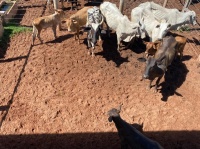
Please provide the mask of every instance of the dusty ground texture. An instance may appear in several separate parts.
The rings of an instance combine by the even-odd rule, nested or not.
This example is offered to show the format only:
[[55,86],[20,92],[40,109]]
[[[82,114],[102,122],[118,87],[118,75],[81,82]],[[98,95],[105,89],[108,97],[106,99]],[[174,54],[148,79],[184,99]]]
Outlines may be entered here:
[[[107,111],[122,104],[121,117],[129,123],[143,125],[143,133],[152,139],[157,140],[165,149],[196,149],[200,148],[200,108],[200,103],[199,99],[200,91],[200,82],[199,78],[200,70],[197,60],[197,55],[200,54],[199,49],[199,32],[195,30],[194,31],[179,33],[188,37],[188,42],[185,48],[183,61],[174,63],[170,70],[161,81],[158,92],[153,94],[152,90],[145,90],[149,81],[140,81],[142,73],[144,69],[145,63],[140,62],[136,59],[143,56],[144,47],[139,40],[129,49],[123,50],[119,53],[117,52],[116,37],[114,32],[110,39],[105,35],[103,35],[103,51],[98,45],[95,51],[96,56],[93,58],[87,54],[86,41],[86,32],[81,37],[81,44],[74,40],[73,33],[67,32],[64,22],[62,25],[63,31],[57,31],[58,39],[54,41],[52,30],[48,29],[42,31],[41,36],[45,44],[40,44],[38,38],[35,43],[36,45],[31,48],[31,32],[22,33],[18,34],[11,39],[6,52],[5,58],[0,59],[0,82],[1,86],[0,91],[1,95],[0,100],[0,149],[11,149],[15,148],[24,149],[58,149],[56,148],[75,149],[120,149],[120,141],[114,123],[108,123]],[[45,6],[45,2],[40,0],[36,1],[21,1],[19,3],[20,9],[19,13],[24,15],[20,21],[20,25],[30,26],[33,18],[51,13]],[[127,1],[123,12],[130,17],[130,10],[145,0],[135,1]],[[167,7],[172,8],[181,8],[181,1],[169,0]],[[66,19],[77,10],[69,10],[70,4],[65,1],[65,7]],[[198,16],[200,12],[197,8],[199,8],[200,4],[190,5],[191,9],[199,11]],[[81,0],[79,9],[87,3]],[[118,1],[112,0],[111,1],[118,5]]]

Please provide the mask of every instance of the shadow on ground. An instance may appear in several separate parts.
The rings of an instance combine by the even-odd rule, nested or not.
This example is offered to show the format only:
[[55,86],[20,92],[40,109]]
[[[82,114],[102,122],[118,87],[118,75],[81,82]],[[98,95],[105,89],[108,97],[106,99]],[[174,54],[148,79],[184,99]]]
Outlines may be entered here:
[[[26,149],[37,149],[35,148],[42,149],[78,149],[120,149],[120,141],[117,133],[113,132],[109,132],[105,133],[99,132],[101,133],[75,133],[53,134],[27,134],[11,135],[13,134],[5,135],[1,135],[0,138],[1,148],[5,148]],[[166,149],[199,149],[200,147],[200,131],[161,131],[157,132],[145,132],[144,134],[150,138],[157,141],[158,142]]]
[[96,53],[96,55],[101,55],[108,61],[113,61],[116,65],[116,67],[118,67],[125,62],[128,62],[128,57],[123,58],[118,50],[117,52],[117,42],[116,35],[115,33],[111,33],[109,38],[107,35],[103,35],[102,37],[103,41],[102,45],[103,51]]
[[[177,60],[173,62],[172,65],[169,66],[167,71],[165,73],[164,80],[166,80],[162,83],[161,84],[162,87],[160,92],[161,92],[163,97],[162,100],[166,102],[169,96],[173,96],[175,93],[178,96],[183,96],[177,92],[176,93],[176,89],[180,87],[184,82],[186,79],[187,74],[189,71],[184,63],[180,62],[180,60]],[[188,59],[188,56],[186,59],[183,57],[184,60]]]

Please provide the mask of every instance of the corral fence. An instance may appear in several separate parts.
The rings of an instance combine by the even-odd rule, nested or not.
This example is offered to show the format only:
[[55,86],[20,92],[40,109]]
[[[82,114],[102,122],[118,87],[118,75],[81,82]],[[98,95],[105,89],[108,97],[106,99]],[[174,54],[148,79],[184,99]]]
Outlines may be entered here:
[[[58,0],[49,0],[52,1],[57,1],[56,7],[52,2],[50,7],[48,4],[48,0],[17,0],[8,0],[6,1],[0,1],[0,13],[1,17],[3,20],[3,22],[11,22],[17,25],[31,27],[32,21],[30,16],[34,16],[35,18],[46,15],[53,12],[53,8],[57,7],[61,9],[61,2]],[[200,41],[200,23],[200,8],[199,10],[200,4],[200,0],[155,0],[153,1],[167,8],[176,8],[181,11],[184,11],[187,7],[189,10],[193,10],[196,12],[197,16],[197,25],[193,27],[194,26],[190,26],[190,29],[181,33],[185,36],[188,37],[188,42],[192,50],[191,55],[197,57],[200,53],[199,49]],[[68,0],[64,0],[64,10],[70,10],[72,1]],[[84,0],[85,3],[91,3],[91,1],[93,5],[101,3],[103,1],[95,0]],[[138,3],[142,3],[148,1],[146,0],[131,0]],[[123,0],[126,3],[127,0]],[[122,1],[122,0],[119,0],[119,2]],[[40,13],[37,12],[39,11]]]

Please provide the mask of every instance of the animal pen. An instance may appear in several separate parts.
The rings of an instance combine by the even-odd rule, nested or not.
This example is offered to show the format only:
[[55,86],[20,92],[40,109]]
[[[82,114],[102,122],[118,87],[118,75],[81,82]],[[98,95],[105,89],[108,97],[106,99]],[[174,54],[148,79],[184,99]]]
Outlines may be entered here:
[[[111,38],[103,37],[103,51],[97,45],[96,52],[96,56],[92,58],[86,54],[85,34],[82,35],[80,45],[75,41],[72,33],[67,31],[65,23],[62,21],[62,31],[58,32],[58,39],[54,40],[52,31],[47,29],[41,33],[45,42],[41,45],[37,39],[35,46],[31,46],[32,32],[19,33],[10,39],[6,49],[5,58],[0,58],[0,91],[1,95],[0,102],[0,148],[15,148],[20,149],[35,148],[46,149],[44,148],[105,149],[120,148],[120,141],[113,123],[108,122],[107,111],[117,105],[123,104],[121,114],[122,118],[132,124],[138,123],[143,125],[144,134],[160,143],[164,148],[169,149],[178,148],[187,149],[191,148],[196,149],[200,148],[200,141],[199,136],[200,132],[199,117],[199,90],[200,86],[199,79],[199,72],[200,67],[195,63],[200,53],[200,0],[191,0],[186,2],[186,0],[152,0],[156,3],[163,5],[167,8],[176,8],[181,11],[185,5],[189,10],[195,10],[197,17],[197,25],[186,27],[176,33],[187,37],[187,50],[183,62],[178,63],[170,74],[167,79],[175,75],[175,79],[169,83],[173,84],[176,88],[166,88],[174,93],[165,96],[165,91],[161,88],[157,94],[153,94],[143,88],[143,82],[140,81],[144,63],[138,62],[137,58],[143,55],[141,51],[133,49],[122,50],[120,54],[116,51],[116,35],[112,33]],[[47,0],[15,0],[16,5],[6,18],[5,22],[32,29],[32,22],[34,18],[48,15],[54,13],[54,5],[47,6]],[[133,6],[135,7],[142,3],[147,2],[147,0],[124,0],[124,14],[130,18],[130,13]],[[64,1],[64,11],[67,19],[78,10],[71,10],[71,2]],[[78,0],[80,8],[87,6],[99,6],[100,1]],[[61,2],[57,0],[56,7],[61,8]],[[118,6],[119,0],[109,0]],[[164,88],[166,83],[162,82],[160,86]],[[166,97],[165,101],[162,99]]]
[[[193,10],[196,12],[197,18],[197,25],[186,29],[187,31],[180,33],[183,35],[187,37],[188,39],[188,44],[190,45],[191,49],[191,54],[197,57],[200,53],[198,49],[199,44],[200,40],[199,38],[200,34],[199,30],[200,28],[199,24],[200,20],[200,11],[197,5],[200,1],[200,0],[180,0],[173,4],[171,0],[156,0],[153,2],[156,2],[161,5],[166,7],[167,8],[176,8],[181,11],[182,10],[186,8],[190,9],[188,10]],[[0,10],[1,14],[2,12],[1,16],[4,16],[4,21],[8,22],[9,21],[11,20],[19,25],[26,26],[31,26],[31,22],[28,24],[23,24],[23,22],[24,12],[25,12],[27,8],[31,8],[44,7],[44,9],[47,9],[47,2],[46,0],[38,1],[32,2],[34,1],[28,1],[30,2],[29,5],[25,6],[23,4],[23,0],[17,0],[13,1],[1,1],[1,2],[0,6],[3,7],[4,6],[5,8],[1,8]],[[55,8],[60,8],[60,2],[57,0],[53,0],[52,6],[50,7],[57,9]],[[95,5],[100,3],[101,2],[95,1],[90,1],[91,3]],[[134,2],[140,3],[145,2],[144,0],[137,0]],[[12,4],[11,7],[8,7],[4,5],[8,5]],[[9,10],[3,11],[1,10],[6,8]],[[44,14],[43,14],[45,10],[42,12],[41,11],[41,15],[45,15]],[[69,5],[69,2],[65,2],[63,3],[68,3],[67,6]],[[121,3],[122,0],[120,0]],[[125,2],[126,4],[126,0],[125,0]]]

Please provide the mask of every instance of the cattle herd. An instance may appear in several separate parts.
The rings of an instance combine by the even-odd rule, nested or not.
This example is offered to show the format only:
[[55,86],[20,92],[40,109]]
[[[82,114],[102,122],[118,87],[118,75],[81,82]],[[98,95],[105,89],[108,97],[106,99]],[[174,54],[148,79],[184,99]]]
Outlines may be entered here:
[[[131,19],[130,21],[126,15],[123,15],[123,10],[119,9],[114,3],[106,1],[100,4],[100,7],[84,7],[68,18],[65,18],[68,31],[75,32],[74,37],[76,41],[78,38],[78,44],[80,44],[79,32],[83,26],[87,32],[87,43],[88,54],[93,56],[95,55],[94,50],[98,39],[101,43],[101,34],[106,32],[109,38],[110,36],[110,29],[116,32],[117,40],[117,49],[120,53],[120,45],[121,41],[129,42],[133,42],[135,38],[139,38],[144,39],[145,37],[149,37],[149,41],[142,41],[146,46],[145,56],[146,54],[146,65],[142,79],[149,79],[150,83],[147,88],[152,88],[151,82],[156,78],[157,78],[154,91],[157,92],[157,88],[160,80],[174,60],[180,53],[180,62],[183,57],[183,52],[187,39],[187,38],[179,35],[173,36],[172,35],[166,36],[170,30],[177,30],[182,26],[190,24],[195,25],[196,23],[196,12],[188,10],[181,13],[178,9],[167,9],[153,2],[146,2],[141,4],[137,7],[133,8],[131,12]],[[121,140],[121,147],[126,149],[129,145],[132,148],[150,148],[160,149],[162,148],[158,143],[147,138],[133,127],[120,118],[119,114],[120,110],[118,109],[111,109],[108,113],[109,117],[109,121],[114,121],[119,133]],[[32,47],[34,44],[35,39],[37,36],[41,43],[40,33],[43,28],[52,27],[55,39],[56,37],[56,29],[58,25],[60,27],[64,14],[63,10],[57,9],[54,14],[47,16],[36,18],[33,22]],[[103,25],[106,25],[106,30],[103,30]],[[100,43],[102,51],[103,49]]]

